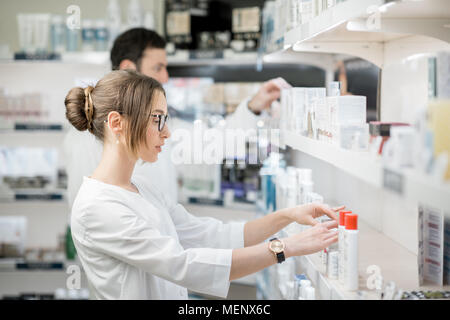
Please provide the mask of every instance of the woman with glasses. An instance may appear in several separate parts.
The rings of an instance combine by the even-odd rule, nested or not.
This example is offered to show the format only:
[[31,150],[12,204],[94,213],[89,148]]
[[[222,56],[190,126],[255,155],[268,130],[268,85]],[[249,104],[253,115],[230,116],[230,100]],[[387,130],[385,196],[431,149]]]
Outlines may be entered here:
[[[187,289],[221,297],[227,297],[230,281],[250,274],[293,256],[309,254],[322,250],[337,241],[337,233],[331,229],[337,228],[336,213],[326,206],[313,204],[281,210],[249,222],[225,224],[213,218],[199,218],[190,214],[180,204],[172,203],[165,193],[158,190],[159,181],[152,181],[152,187],[138,176],[132,174],[137,161],[155,162],[170,134],[167,122],[167,105],[163,88],[156,80],[132,71],[113,71],[105,76],[93,87],[71,89],[65,99],[67,120],[78,130],[87,130],[103,143],[102,157],[98,166],[89,177],[85,176],[72,208],[71,223],[73,240],[94,296],[98,299],[187,299]],[[292,222],[314,226],[306,231],[283,239],[272,239],[268,243],[264,241]],[[325,214],[333,219],[329,222],[320,224],[314,219]]]

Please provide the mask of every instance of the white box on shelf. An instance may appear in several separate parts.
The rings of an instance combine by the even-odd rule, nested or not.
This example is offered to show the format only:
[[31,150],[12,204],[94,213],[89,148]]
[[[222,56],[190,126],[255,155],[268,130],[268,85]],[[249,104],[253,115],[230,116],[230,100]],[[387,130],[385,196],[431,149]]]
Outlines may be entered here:
[[306,92],[305,99],[306,103],[305,108],[305,115],[303,118],[303,128],[304,134],[302,134],[311,138],[316,138],[315,133],[317,132],[314,114],[315,110],[315,105],[321,100],[326,98],[326,88],[306,88]]
[[329,105],[328,105],[325,97],[318,97],[315,102],[314,107],[314,111],[313,124],[312,129],[313,127],[313,137],[318,140],[327,142],[331,142],[331,129],[330,114]]
[[302,134],[304,133],[305,123],[306,123],[305,119],[306,105],[306,88],[295,87],[294,89],[293,87],[291,92],[292,96],[291,100],[292,106],[292,115],[291,119],[292,127],[291,127],[293,131]]
[[341,148],[346,149],[357,151],[364,151],[368,150],[369,134],[369,125],[366,123],[362,124],[338,125],[332,126],[331,131],[331,140],[333,144]]
[[329,106],[330,114],[330,120],[333,125],[340,124],[340,125],[357,124],[364,124],[366,121],[366,96],[360,96],[348,95],[350,96],[345,96],[327,97],[327,102]]

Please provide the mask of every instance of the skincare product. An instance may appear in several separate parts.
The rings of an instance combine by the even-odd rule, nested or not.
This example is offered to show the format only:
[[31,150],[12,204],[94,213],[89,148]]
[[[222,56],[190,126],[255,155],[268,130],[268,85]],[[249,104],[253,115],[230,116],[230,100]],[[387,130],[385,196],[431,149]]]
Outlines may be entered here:
[[346,214],[350,214],[353,212],[349,211],[340,211],[339,214],[338,238],[338,244],[339,260],[338,262],[339,266],[338,277],[341,284],[344,284],[344,270],[345,266],[344,261],[345,239],[345,216]]
[[353,291],[358,289],[358,215],[354,214],[345,214],[345,237],[344,260],[344,284],[347,290]]

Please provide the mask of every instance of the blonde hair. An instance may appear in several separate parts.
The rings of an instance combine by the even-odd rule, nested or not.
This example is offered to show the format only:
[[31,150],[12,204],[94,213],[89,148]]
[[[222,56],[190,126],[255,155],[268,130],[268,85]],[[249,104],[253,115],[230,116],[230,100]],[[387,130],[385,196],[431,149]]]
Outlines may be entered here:
[[125,136],[129,149],[136,156],[140,146],[145,143],[146,132],[149,121],[152,108],[151,104],[154,97],[154,93],[158,91],[165,95],[164,90],[159,82],[154,79],[130,70],[121,70],[119,71],[112,71],[99,80],[95,87],[89,86],[85,88],[77,87],[71,89],[68,93],[65,99],[66,113],[66,118],[77,130],[82,131],[88,130],[100,140],[104,142],[104,125],[110,112],[115,111],[122,115],[126,120]]

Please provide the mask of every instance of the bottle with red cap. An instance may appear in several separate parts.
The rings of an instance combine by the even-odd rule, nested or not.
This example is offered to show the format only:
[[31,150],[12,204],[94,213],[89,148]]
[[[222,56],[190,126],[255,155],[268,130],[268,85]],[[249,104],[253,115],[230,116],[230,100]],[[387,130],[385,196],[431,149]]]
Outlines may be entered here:
[[338,278],[341,284],[344,284],[344,257],[345,237],[345,215],[350,213],[351,215],[352,211],[340,211],[339,214],[338,238]]
[[350,213],[352,214],[345,214],[345,233],[344,238],[345,236],[344,244],[345,242],[344,255],[344,285],[347,290],[353,291],[358,289],[358,215]]

